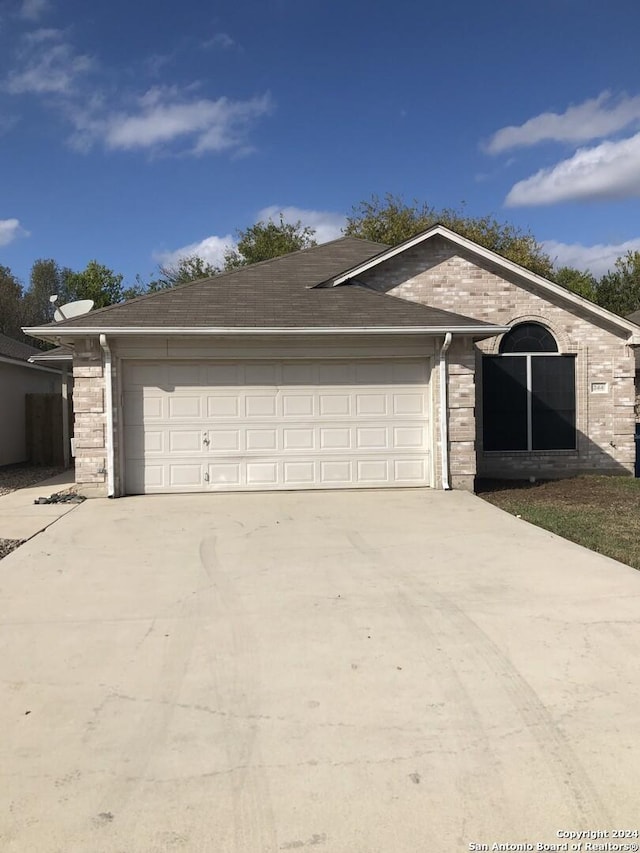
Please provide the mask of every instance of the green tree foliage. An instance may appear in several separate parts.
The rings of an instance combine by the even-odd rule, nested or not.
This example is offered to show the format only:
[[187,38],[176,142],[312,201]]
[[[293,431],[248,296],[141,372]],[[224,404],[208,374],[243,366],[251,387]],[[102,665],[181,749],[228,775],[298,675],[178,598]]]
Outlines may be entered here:
[[408,206],[401,198],[388,193],[382,200],[377,195],[355,205],[344,229],[344,234],[394,246],[439,223],[448,227],[465,237],[511,260],[544,277],[552,277],[553,263],[533,235],[507,223],[501,223],[492,216],[470,217],[464,211],[451,208],[438,210],[425,203],[415,201]]
[[70,271],[61,269],[54,259],[39,259],[34,262],[31,269],[29,286],[23,297],[23,325],[32,326],[52,322],[55,308],[49,299],[53,295],[58,295],[58,305],[68,301],[66,289],[65,279]]
[[590,273],[581,271],[572,267],[564,266],[554,272],[553,279],[556,283],[581,296],[595,302],[597,301],[597,293],[598,283],[594,276]]
[[196,255],[182,257],[175,265],[164,265],[159,267],[160,278],[150,281],[146,288],[147,292],[154,292],[174,287],[178,285],[201,279],[212,277],[220,272],[220,268],[213,265]]
[[615,262],[614,270],[607,273],[598,282],[596,292],[596,300],[598,304],[622,316],[626,316],[640,309],[640,251],[629,251]]
[[0,265],[0,333],[19,340],[27,340],[21,331],[22,321],[22,301],[23,293],[21,284],[8,267]]
[[300,221],[293,223],[285,222],[281,213],[278,224],[271,220],[258,222],[244,230],[238,231],[238,242],[236,248],[228,250],[225,255],[224,270],[228,271],[261,261],[270,259],[317,245],[314,229],[303,225]]
[[94,308],[102,308],[122,301],[123,293],[122,281],[124,277],[93,259],[82,272],[74,272],[70,270],[65,270],[64,281],[65,294],[66,300],[82,300],[89,299],[94,300]]

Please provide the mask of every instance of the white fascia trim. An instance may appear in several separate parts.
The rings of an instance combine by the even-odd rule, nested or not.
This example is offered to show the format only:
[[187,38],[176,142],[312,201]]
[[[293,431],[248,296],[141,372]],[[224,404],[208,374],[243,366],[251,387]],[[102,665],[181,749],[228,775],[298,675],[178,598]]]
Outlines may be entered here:
[[29,362],[33,364],[52,363],[68,364],[72,363],[73,359],[72,353],[67,355],[60,355],[48,357],[38,356],[33,356],[28,359]]
[[383,253],[334,279],[332,286],[338,286],[401,253],[435,236],[440,236],[485,259],[541,287],[597,316],[608,321],[629,332],[631,336],[630,344],[640,344],[640,330],[637,324],[631,322],[554,283],[499,255],[452,231],[444,226],[438,225],[406,242]]
[[19,359],[14,359],[0,356],[0,362],[9,364],[18,367],[23,367],[29,369],[42,371],[54,374],[61,377],[61,373],[59,369],[45,367],[31,363],[30,360],[26,361]]
[[78,327],[55,330],[45,327],[36,327],[25,329],[27,333],[35,337],[43,337],[47,339],[62,337],[94,336],[105,334],[122,336],[141,335],[223,335],[227,336],[242,335],[335,335],[339,334],[360,335],[420,334],[439,335],[448,332],[455,334],[491,336],[509,331],[511,327],[499,325],[420,327],[389,327],[291,328],[268,328],[244,327],[240,328],[172,327],[133,327],[129,328],[117,327],[86,328]]

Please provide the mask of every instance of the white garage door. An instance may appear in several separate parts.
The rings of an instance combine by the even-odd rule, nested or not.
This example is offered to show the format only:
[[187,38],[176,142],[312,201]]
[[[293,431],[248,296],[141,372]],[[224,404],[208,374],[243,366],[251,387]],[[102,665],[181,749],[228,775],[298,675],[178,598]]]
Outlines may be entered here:
[[429,451],[430,441],[428,382],[429,366],[427,359],[394,360],[217,362],[127,362],[124,374],[124,423],[126,491],[130,494],[219,490],[253,490],[405,486],[424,486],[430,483]]

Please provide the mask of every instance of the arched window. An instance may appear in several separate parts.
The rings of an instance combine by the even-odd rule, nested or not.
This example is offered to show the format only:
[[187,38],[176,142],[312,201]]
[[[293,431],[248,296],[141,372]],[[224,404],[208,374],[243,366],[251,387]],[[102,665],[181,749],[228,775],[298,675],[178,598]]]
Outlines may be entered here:
[[559,354],[556,340],[549,330],[537,323],[523,323],[514,327],[502,338],[498,356],[484,356],[482,376],[483,411],[483,446],[485,451],[533,451],[575,449],[576,444],[575,415],[575,356]]
[[542,325],[535,323],[524,323],[516,326],[502,338],[499,349],[500,354],[517,353],[527,353],[558,352],[557,344],[552,334]]

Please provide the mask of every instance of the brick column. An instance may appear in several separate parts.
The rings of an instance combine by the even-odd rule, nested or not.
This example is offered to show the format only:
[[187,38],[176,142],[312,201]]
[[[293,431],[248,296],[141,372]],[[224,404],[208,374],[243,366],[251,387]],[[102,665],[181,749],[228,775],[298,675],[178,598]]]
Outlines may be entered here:
[[96,342],[91,342],[88,347],[77,347],[74,356],[73,374],[74,378],[74,390],[73,394],[76,483],[79,487],[79,491],[90,496],[106,496],[106,462],[104,380],[101,352]]

